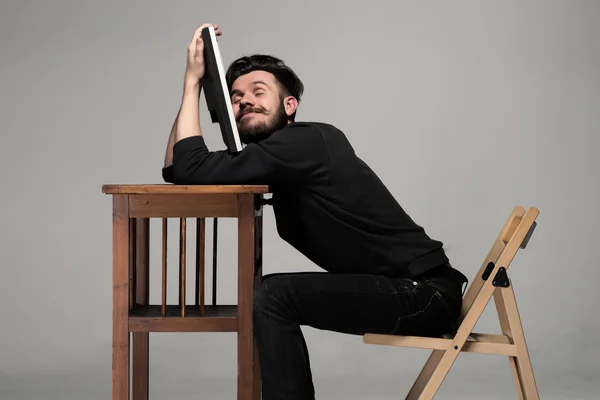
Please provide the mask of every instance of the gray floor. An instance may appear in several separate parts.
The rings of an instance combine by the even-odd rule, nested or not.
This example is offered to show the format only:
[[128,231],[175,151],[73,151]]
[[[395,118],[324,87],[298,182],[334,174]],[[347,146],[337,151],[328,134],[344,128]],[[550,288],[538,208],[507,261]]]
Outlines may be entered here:
[[[109,400],[111,396],[111,388],[110,376],[104,371],[90,371],[81,370],[53,374],[37,375],[0,375],[0,400]],[[378,400],[403,399],[412,382],[413,377],[405,376],[372,377],[362,375],[338,377],[315,378],[317,399],[330,400]],[[156,371],[151,374],[151,392],[150,399],[161,399],[196,400],[200,399],[221,400],[230,400],[235,398],[235,377],[200,379],[194,374],[169,374],[166,380],[164,371]],[[478,373],[465,378],[465,370],[449,374],[435,399],[515,399],[516,397],[510,375],[506,373],[488,374]],[[545,400],[586,399],[599,399],[600,385],[593,382],[592,377],[583,375],[562,376],[540,373],[538,379],[540,397]]]

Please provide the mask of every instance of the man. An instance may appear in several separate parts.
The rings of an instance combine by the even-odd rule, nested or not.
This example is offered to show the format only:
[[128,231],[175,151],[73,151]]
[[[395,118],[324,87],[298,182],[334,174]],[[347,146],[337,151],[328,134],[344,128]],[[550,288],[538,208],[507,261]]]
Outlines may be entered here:
[[222,151],[209,152],[201,135],[198,112],[199,80],[204,76],[203,43],[200,34],[206,23],[196,31],[189,46],[182,104],[169,139],[163,174],[165,181],[178,184],[266,184],[272,187],[274,212],[279,236],[327,272],[279,274],[266,276],[254,299],[253,320],[261,370],[263,399],[315,399],[307,348],[300,327],[305,325],[320,329],[356,335],[367,333],[436,336],[452,331],[460,313],[464,275],[451,267],[440,242],[432,239],[403,210],[373,171],[355,153],[343,132],[326,123],[295,122],[295,116],[304,86],[294,72],[280,60],[270,56],[258,55],[238,59],[228,68],[227,77],[234,111],[241,139],[247,146],[238,154]]

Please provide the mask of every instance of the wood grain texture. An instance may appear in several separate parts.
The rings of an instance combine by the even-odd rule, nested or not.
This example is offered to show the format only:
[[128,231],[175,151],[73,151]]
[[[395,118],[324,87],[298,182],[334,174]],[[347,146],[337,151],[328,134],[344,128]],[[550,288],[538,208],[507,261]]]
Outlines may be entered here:
[[[149,219],[135,219],[135,249],[134,253],[135,267],[135,305],[147,305],[149,301]],[[132,334],[133,339],[132,348],[132,396],[133,400],[149,400],[149,334],[146,332],[136,332]]]
[[[263,212],[262,205],[255,213],[255,246],[254,289],[256,291],[262,283],[263,267],[262,263],[263,233]],[[261,383],[260,366],[258,360],[258,349],[255,340],[253,344],[254,349],[253,372],[254,385],[253,400],[260,400],[261,388]],[[261,201],[261,195],[255,195],[255,204]]]
[[520,206],[515,206],[502,228],[483,262],[477,274],[468,288],[464,296],[459,321],[460,323],[473,303],[477,295],[480,291],[484,283],[482,276],[487,267],[490,262],[497,263],[498,260],[504,249],[506,244],[502,239],[508,235],[507,233],[511,228],[513,221],[518,218],[520,221],[526,210]]
[[[441,350],[451,350],[454,344],[452,339],[442,338],[411,336],[400,336],[385,334],[366,334],[363,341],[368,344],[372,344],[402,347]],[[481,334],[473,333],[471,337],[466,341],[461,351],[474,353],[513,356],[516,356],[517,351],[514,345],[510,342],[506,336],[500,335]]]
[[129,400],[130,337],[128,327],[129,300],[129,286],[130,240],[129,236],[130,232],[128,209],[128,195],[114,195],[113,200],[113,333],[112,368],[113,382],[112,386],[113,400]]
[[238,400],[255,400],[254,380],[255,364],[259,360],[255,360],[254,337],[252,325],[252,308],[254,292],[255,252],[255,237],[254,194],[238,194],[238,201],[238,290]]
[[[257,349],[252,329],[252,305],[255,290],[262,281],[262,215],[255,207],[268,188],[264,186],[195,187],[191,190],[165,185],[104,185],[103,192],[113,194],[113,400],[128,400],[132,389],[134,400],[147,400],[149,395],[149,332],[237,332],[238,362],[238,399],[255,400],[260,399],[260,379]],[[214,233],[215,253],[217,248],[218,217],[238,217],[238,305],[204,305],[205,235],[205,218],[215,218]],[[180,305],[167,305],[167,218],[181,218],[180,245]],[[162,297],[160,305],[149,305],[149,246],[150,218],[162,218]],[[197,275],[196,304],[185,306],[186,237],[185,232],[185,218],[197,218],[196,271]],[[130,351],[133,347],[132,375],[130,379]],[[213,299],[216,304],[216,280]],[[133,342],[129,343],[132,332]]]
[[135,277],[136,279],[135,271],[136,261],[135,244],[136,232],[135,219],[128,219],[129,231],[129,271],[129,309],[133,308],[135,304],[135,296],[136,292],[135,287]]
[[213,260],[212,285],[212,304],[217,306],[217,277],[218,243],[218,218],[214,218],[213,223],[213,257],[212,262]]
[[106,194],[227,194],[250,193],[268,193],[270,188],[266,185],[183,185],[161,184],[106,184],[102,186],[102,192]]
[[168,219],[163,217],[162,222],[162,289],[162,315],[164,316],[166,315],[167,297],[167,252],[168,248],[167,244],[168,226]]
[[[503,291],[506,288],[496,288],[494,292],[494,298],[498,317],[503,334],[509,339],[512,344],[514,340],[503,297]],[[522,378],[518,368],[516,353],[515,356],[509,357],[509,364],[515,385],[515,388],[517,392],[517,396],[519,400],[524,400],[525,398],[523,387]]]
[[150,231],[149,224],[149,219],[145,218],[140,219],[136,219],[134,224],[135,228],[135,258],[135,298],[136,304],[148,304],[149,294],[149,255],[150,251],[149,240],[149,235]]
[[509,325],[517,351],[516,363],[515,367],[516,369],[515,373],[520,377],[520,386],[517,386],[517,390],[522,389],[522,396],[528,400],[539,400],[539,395],[525,336],[512,283],[512,280],[509,287],[500,289],[500,297],[504,304],[504,310],[506,315],[506,319]]
[[[494,292],[495,288],[492,283],[493,278],[485,281],[480,291],[475,298],[472,305],[462,321],[460,326],[453,340],[453,349],[445,352],[437,367],[423,391],[420,398],[427,399],[432,399],[435,395],[469,336]],[[517,229],[506,246],[500,257],[490,276],[494,278],[501,267],[508,269],[525,236],[540,212],[534,207],[530,207],[524,215]],[[513,328],[513,335],[516,333]]]
[[181,308],[176,305],[171,305],[167,307],[166,317],[162,317],[161,306],[155,305],[148,306],[139,306],[132,310],[129,319],[129,329],[133,332],[237,332],[237,305],[205,306],[204,316],[200,316],[199,308],[191,305],[186,306],[185,317],[181,317]]
[[186,254],[187,250],[186,246],[187,242],[187,235],[186,218],[180,218],[180,240],[179,246],[180,250],[179,259],[180,268],[179,272],[180,276],[179,299],[179,304],[181,308],[181,317],[185,317],[186,293]]
[[145,218],[163,217],[170,218],[199,217],[237,217],[237,203],[235,194],[207,194],[203,195],[195,194],[190,194],[185,196],[175,195],[140,194],[129,196],[130,217]]
[[406,400],[417,400],[425,387],[431,376],[436,369],[445,352],[444,350],[433,350],[431,354],[411,388],[405,399]]
[[[444,335],[450,338],[440,338],[371,334],[364,334],[364,343],[393,346],[434,349],[406,398],[408,400],[429,400],[433,399],[460,352],[470,352],[508,356],[519,399],[538,399],[539,396],[511,280],[509,286],[494,287],[497,274],[501,268],[508,269],[519,249],[524,249],[523,240],[531,234],[540,210],[531,206],[526,212],[523,207],[517,206],[513,210],[464,296],[461,315],[458,321],[460,326],[454,335]],[[490,300],[493,294],[503,335],[476,333],[472,331]],[[489,266],[491,270],[484,280],[483,275]]]
[[196,278],[195,299],[195,303],[199,308],[201,317],[204,313],[205,297],[205,228],[205,218],[197,218],[196,223]]

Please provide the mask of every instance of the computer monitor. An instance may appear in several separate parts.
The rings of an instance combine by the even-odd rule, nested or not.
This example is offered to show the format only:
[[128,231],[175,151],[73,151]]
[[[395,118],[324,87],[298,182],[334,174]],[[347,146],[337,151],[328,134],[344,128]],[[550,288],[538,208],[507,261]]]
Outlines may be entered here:
[[204,52],[205,74],[200,82],[211,117],[212,123],[218,123],[221,131],[224,143],[231,152],[240,152],[243,148],[239,135],[228,88],[226,80],[226,71],[224,68],[214,28],[212,26],[202,29],[202,38],[204,42]]

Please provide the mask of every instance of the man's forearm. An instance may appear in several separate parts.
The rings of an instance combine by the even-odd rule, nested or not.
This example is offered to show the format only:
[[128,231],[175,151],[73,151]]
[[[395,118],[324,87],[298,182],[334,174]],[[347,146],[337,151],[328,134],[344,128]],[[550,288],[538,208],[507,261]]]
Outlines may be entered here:
[[[186,137],[201,135],[198,112],[200,88],[198,84],[190,83],[186,81],[184,85],[184,92],[181,106],[176,117],[168,140],[164,163],[164,168],[171,166],[173,162],[173,147],[176,142]],[[184,130],[181,135],[176,134],[182,130]],[[183,118],[181,116],[183,110]],[[182,124],[179,123],[184,120]]]
[[168,167],[172,165],[173,153],[173,146],[175,142],[175,137],[176,133],[177,123],[181,108],[178,112],[176,117],[173,123],[171,132],[169,137],[166,151],[165,155],[164,168]]
[[175,143],[183,139],[193,136],[201,136],[201,133],[199,117],[199,101],[200,87],[199,82],[186,82],[184,86],[184,90],[181,108],[176,122]]

